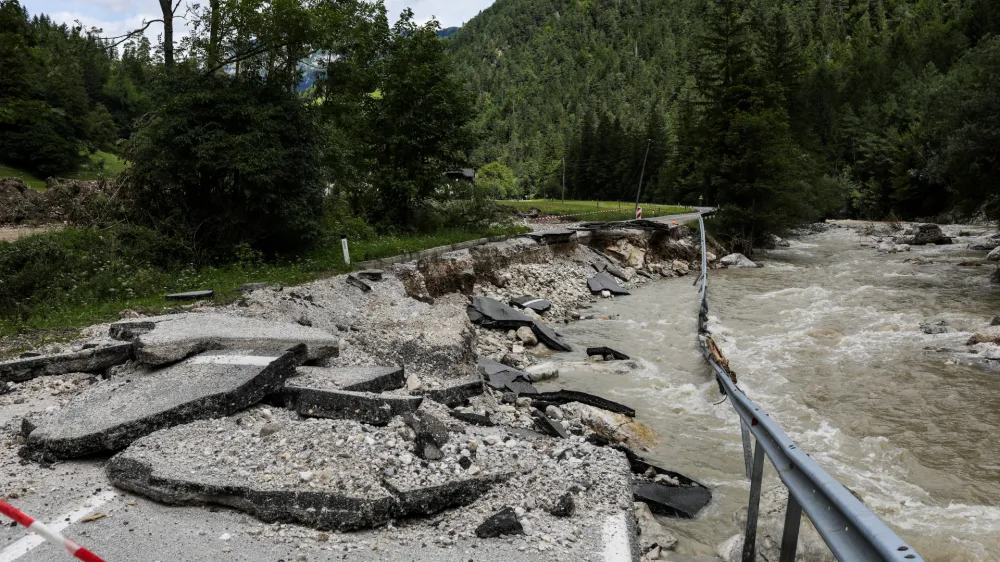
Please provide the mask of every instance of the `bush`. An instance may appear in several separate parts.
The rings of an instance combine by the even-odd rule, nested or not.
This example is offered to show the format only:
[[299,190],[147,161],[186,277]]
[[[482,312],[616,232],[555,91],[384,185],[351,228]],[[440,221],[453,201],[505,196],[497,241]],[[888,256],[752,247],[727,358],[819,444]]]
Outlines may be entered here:
[[293,93],[267,84],[223,76],[193,78],[176,86],[183,92],[173,97],[131,140],[129,159],[133,164],[127,175],[127,185],[136,221],[190,242],[193,252],[218,256],[230,256],[235,246],[244,243],[270,254],[301,250],[320,241],[323,207],[320,159],[320,133],[314,109]]

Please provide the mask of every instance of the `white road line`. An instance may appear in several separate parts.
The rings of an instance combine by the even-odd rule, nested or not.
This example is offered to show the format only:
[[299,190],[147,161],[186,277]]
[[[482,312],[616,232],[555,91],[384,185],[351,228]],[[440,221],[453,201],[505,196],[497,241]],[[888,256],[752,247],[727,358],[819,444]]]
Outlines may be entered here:
[[[108,490],[87,500],[86,504],[48,524],[49,527],[59,532],[82,519],[115,497],[118,493]],[[45,539],[41,535],[31,534],[22,538],[0,551],[0,562],[13,562],[41,544],[45,543]]]
[[632,557],[631,540],[629,536],[629,528],[626,519],[626,514],[622,512],[615,515],[608,516],[605,520],[602,530],[602,537],[604,545],[604,562],[632,562]]

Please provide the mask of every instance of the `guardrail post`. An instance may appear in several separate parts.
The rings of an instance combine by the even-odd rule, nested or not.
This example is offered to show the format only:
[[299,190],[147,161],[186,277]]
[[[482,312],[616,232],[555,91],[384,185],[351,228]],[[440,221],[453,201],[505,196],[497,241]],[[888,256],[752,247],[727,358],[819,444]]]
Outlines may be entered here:
[[745,471],[748,479],[752,479],[753,475],[752,469],[753,463],[753,455],[751,450],[752,444],[749,429],[744,421],[740,420],[742,442],[744,455]]
[[794,562],[796,553],[802,510],[800,506],[789,490],[789,495],[787,504],[779,562]]
[[765,452],[758,440],[755,447],[753,462],[753,470],[751,480],[751,486],[747,516],[747,521],[742,554],[742,562],[755,562],[755,548],[759,508]]

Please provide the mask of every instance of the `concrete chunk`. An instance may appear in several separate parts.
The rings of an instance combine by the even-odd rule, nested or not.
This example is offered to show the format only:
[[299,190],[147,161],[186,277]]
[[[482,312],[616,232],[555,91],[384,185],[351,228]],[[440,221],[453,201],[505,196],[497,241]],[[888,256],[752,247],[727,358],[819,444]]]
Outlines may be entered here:
[[304,416],[337,419],[351,419],[374,425],[387,425],[393,417],[416,411],[424,398],[417,396],[404,396],[363,392],[354,392],[308,387],[308,381],[291,380],[286,383],[284,391],[285,405]]
[[165,299],[169,301],[180,301],[197,300],[213,298],[214,296],[214,290],[204,290],[170,294],[165,295]]
[[279,356],[254,354],[214,353],[200,355],[175,365],[146,374],[135,374],[130,379],[106,381],[87,388],[54,416],[41,419],[28,437],[26,454],[42,453],[60,458],[74,458],[106,451],[120,450],[139,438],[161,429],[201,419],[230,415],[262,400],[267,394],[279,390],[284,381],[305,357],[304,347],[300,346]]
[[299,386],[320,389],[338,390],[358,392],[372,392],[376,393],[399,389],[405,385],[406,380],[403,367],[390,366],[386,367],[348,367],[328,368],[303,366],[296,369],[296,376],[288,381]]
[[483,394],[485,390],[482,380],[478,377],[470,377],[456,381],[449,381],[445,386],[427,389],[423,391],[422,395],[431,400],[452,407],[460,406],[468,402],[470,398]]
[[80,351],[47,356],[35,354],[15,360],[0,362],[0,382],[23,382],[40,376],[53,375],[59,375],[75,372],[92,372],[101,371],[115,365],[122,364],[128,360],[132,352],[132,343],[123,343],[108,346],[91,348]]
[[285,323],[213,313],[185,313],[146,318],[141,320],[117,322],[111,325],[109,332],[112,338],[134,341],[136,357],[140,362],[153,365],[160,365],[175,362],[195,354],[211,350],[246,349],[281,351],[299,344],[305,344],[308,361],[313,361],[338,355],[338,342],[336,337],[322,330],[291,323]]

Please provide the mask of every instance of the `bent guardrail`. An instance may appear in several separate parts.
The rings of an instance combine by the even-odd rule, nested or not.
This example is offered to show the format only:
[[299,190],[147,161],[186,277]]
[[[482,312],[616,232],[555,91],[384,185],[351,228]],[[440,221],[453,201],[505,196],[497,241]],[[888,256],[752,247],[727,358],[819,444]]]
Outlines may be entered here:
[[[742,562],[755,562],[757,520],[765,456],[769,459],[789,492],[779,562],[794,562],[802,513],[808,517],[836,558],[841,561],[879,561],[910,562],[924,560],[914,550],[842,485],[825,471],[793,442],[791,438],[756,404],[738,388],[735,376],[721,352],[712,340],[707,327],[708,316],[707,293],[707,249],[703,216],[699,216],[702,253],[699,322],[699,341],[706,360],[713,370],[721,391],[727,396],[740,418],[746,469],[751,486],[742,556]],[[751,455],[751,433],[757,442]]]

